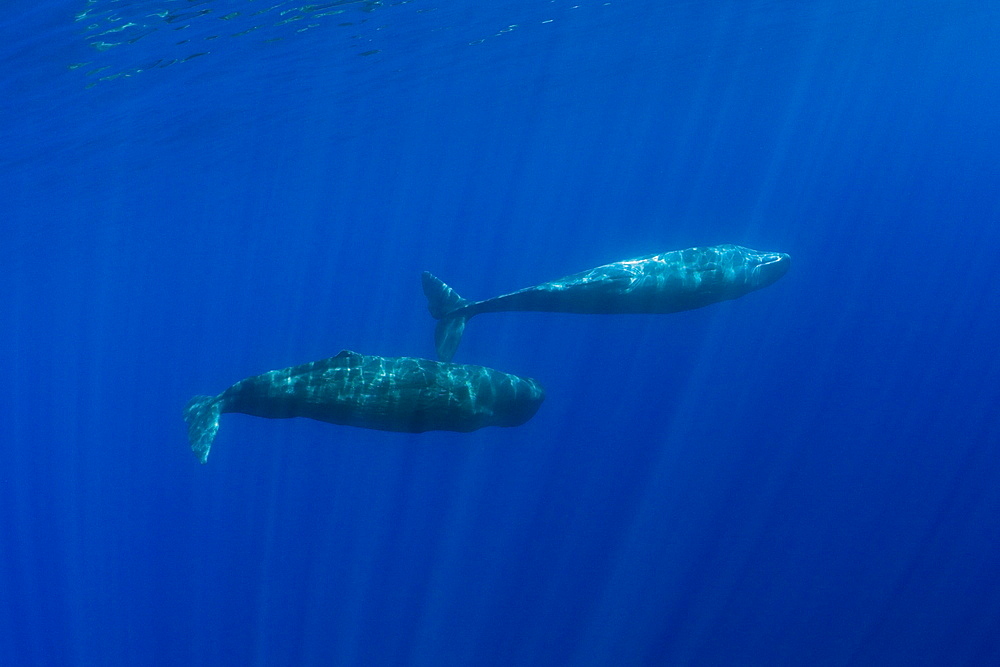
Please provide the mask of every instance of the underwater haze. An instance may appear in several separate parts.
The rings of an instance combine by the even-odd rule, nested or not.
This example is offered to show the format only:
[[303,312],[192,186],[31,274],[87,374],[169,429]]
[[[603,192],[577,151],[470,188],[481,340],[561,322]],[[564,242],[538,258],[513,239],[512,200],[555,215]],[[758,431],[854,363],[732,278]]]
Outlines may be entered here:
[[[431,0],[303,2],[275,0],[57,0],[6,6],[0,17],[0,443],[0,665],[343,665],[347,666],[992,665],[1000,663],[1000,298],[996,287],[1000,238],[1000,6],[979,0]],[[469,299],[484,299],[623,259],[684,248],[730,243],[791,256],[789,273],[765,289],[696,310],[667,314],[485,313],[470,322],[454,360],[539,380],[547,398],[524,425],[471,432],[393,433],[318,422],[224,414],[207,465],[192,455],[182,412],[192,395],[216,395],[240,379],[354,350],[362,354],[435,358],[434,325],[420,283],[428,270]]]

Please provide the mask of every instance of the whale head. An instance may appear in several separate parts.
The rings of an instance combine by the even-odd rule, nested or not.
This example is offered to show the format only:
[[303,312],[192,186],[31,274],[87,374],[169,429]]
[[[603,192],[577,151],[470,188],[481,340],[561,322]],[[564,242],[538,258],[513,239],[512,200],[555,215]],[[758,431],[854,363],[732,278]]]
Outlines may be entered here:
[[493,411],[493,417],[492,424],[499,426],[519,426],[532,418],[539,408],[545,397],[545,392],[540,383],[530,378],[523,378],[507,374],[502,374],[506,376],[506,381],[494,383],[492,387]]
[[748,270],[747,279],[748,287],[753,290],[760,289],[771,285],[787,273],[790,266],[790,257],[787,253],[758,251],[746,248],[741,248]]

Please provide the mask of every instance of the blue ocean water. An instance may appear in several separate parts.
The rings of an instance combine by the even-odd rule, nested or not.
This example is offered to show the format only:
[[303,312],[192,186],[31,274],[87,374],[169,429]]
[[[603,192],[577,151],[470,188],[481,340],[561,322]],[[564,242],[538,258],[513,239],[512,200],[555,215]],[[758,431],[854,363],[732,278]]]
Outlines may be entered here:
[[[0,664],[20,665],[988,665],[1000,663],[1000,380],[997,251],[1000,234],[1000,85],[995,46],[1000,10],[985,2],[845,0],[650,1],[432,0],[302,3],[273,0],[61,0],[5,10],[0,18],[0,249],[0,442]],[[734,301],[674,315],[593,316],[533,313],[482,315],[471,322],[456,359],[540,379],[548,397],[535,418],[520,428],[412,435],[226,414],[207,466],[189,451],[181,410],[192,395],[218,392],[245,376],[354,350],[368,354],[434,357],[432,330],[419,275],[430,269],[469,298],[484,298],[626,257],[718,242],[789,252],[793,268],[779,283]]]

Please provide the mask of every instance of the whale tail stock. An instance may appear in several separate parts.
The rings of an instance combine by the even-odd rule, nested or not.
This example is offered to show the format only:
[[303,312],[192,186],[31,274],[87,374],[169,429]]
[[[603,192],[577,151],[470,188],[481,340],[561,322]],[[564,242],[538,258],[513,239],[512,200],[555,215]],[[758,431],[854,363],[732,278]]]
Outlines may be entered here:
[[452,314],[472,303],[463,298],[454,290],[431,273],[425,271],[422,275],[423,289],[428,302],[428,308],[432,316],[438,320],[435,330],[435,345],[439,359],[446,362],[451,361],[461,340],[468,316]]
[[198,395],[191,399],[185,408],[183,413],[184,419],[188,426],[188,435],[192,450],[201,462],[206,463],[212,443],[219,428],[219,418],[221,411],[221,402],[218,397]]

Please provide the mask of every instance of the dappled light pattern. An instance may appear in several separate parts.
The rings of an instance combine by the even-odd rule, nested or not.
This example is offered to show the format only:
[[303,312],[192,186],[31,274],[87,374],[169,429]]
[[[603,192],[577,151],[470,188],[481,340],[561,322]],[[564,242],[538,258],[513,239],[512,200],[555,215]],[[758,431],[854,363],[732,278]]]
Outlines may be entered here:
[[[136,0],[130,2],[117,0],[87,0],[86,7],[74,16],[95,55],[93,60],[69,64],[69,68],[82,70],[90,80],[89,84],[133,76],[145,71],[165,68],[209,55],[225,41],[234,38],[251,39],[261,42],[276,42],[305,32],[327,28],[352,29],[367,23],[372,13],[381,8],[406,4],[412,0],[342,0],[306,4],[298,0]],[[359,48],[359,56],[373,55],[379,50]]]
[[[407,5],[415,14],[436,13],[439,7],[419,0],[335,0],[331,2],[304,3],[300,0],[82,0],[86,3],[74,18],[93,56],[68,65],[69,69],[82,71],[88,79],[87,88],[102,82],[129,78],[146,71],[159,70],[224,52],[227,43],[262,44],[280,42],[320,30],[335,30],[346,39],[345,49],[358,56],[374,56],[382,51],[375,37],[386,25],[391,8]],[[579,14],[594,14],[611,6],[611,1],[548,0],[528,7],[519,7],[499,21],[491,13],[496,7],[485,7],[476,20],[436,25],[429,30],[453,39],[453,45],[474,46],[518,36],[526,38],[544,33],[554,23],[570,22]]]
[[699,247],[650,255],[599,266],[558,279],[481,301],[468,301],[434,275],[424,271],[423,284],[430,313],[438,322],[435,328],[435,343],[439,358],[450,362],[458,346],[468,319],[482,313],[513,311],[565,312],[582,314],[671,313],[698,308],[739,297],[772,284],[786,273],[790,264],[789,255],[778,252],[762,252],[731,244]]
[[581,13],[593,16],[593,12],[610,7],[613,3],[609,1],[589,2],[582,2],[578,0],[548,0],[531,6],[530,10],[518,16],[510,16],[515,21],[510,23],[493,25],[489,33],[481,33],[467,42],[471,46],[488,43],[497,38],[504,38],[509,35],[531,33],[540,28],[544,28],[554,23],[559,23],[572,20],[574,14]]
[[273,419],[304,417],[329,423],[381,430],[414,433],[436,430],[468,432],[487,426],[519,426],[533,416],[544,399],[544,390],[535,380],[505,373],[482,366],[442,363],[420,358],[368,356],[345,350],[334,357],[261,374],[236,383],[217,396],[195,396],[184,411],[192,450],[201,462],[205,462],[218,429],[220,414],[235,412]]

